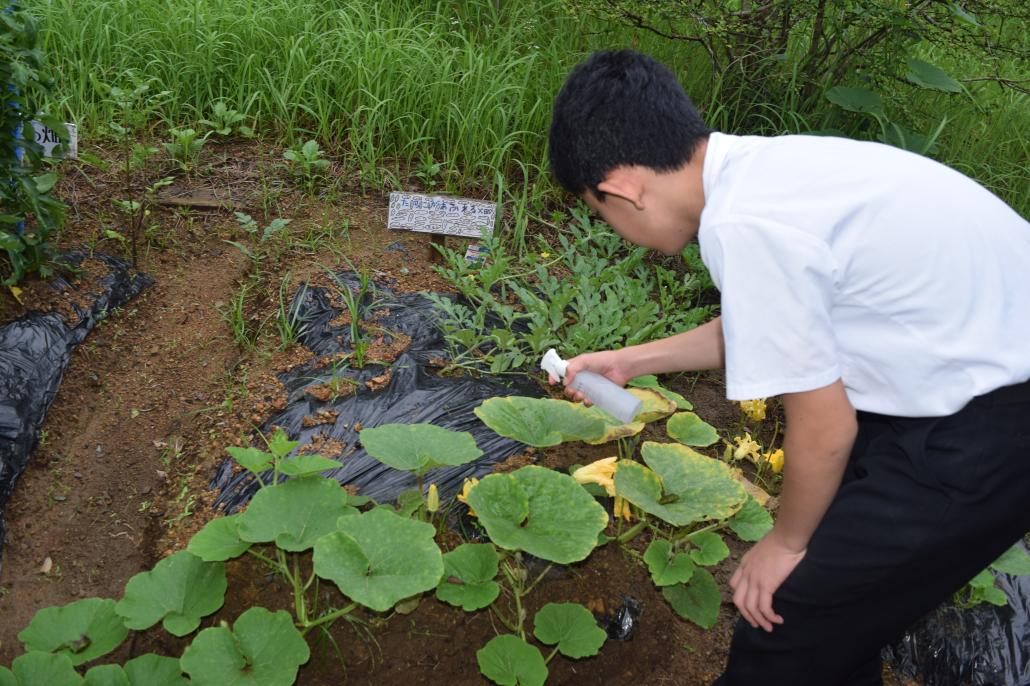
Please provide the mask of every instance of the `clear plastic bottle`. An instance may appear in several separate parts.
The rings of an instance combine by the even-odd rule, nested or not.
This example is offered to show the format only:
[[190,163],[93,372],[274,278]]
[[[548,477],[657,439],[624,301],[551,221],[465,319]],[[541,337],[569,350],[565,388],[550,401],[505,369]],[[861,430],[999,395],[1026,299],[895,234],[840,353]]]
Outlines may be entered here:
[[[585,370],[577,373],[569,388],[583,394],[590,402],[622,422],[627,423],[631,422],[639,412],[643,401],[602,375]],[[564,379],[568,363],[560,358],[554,349],[549,349],[541,361],[541,369],[560,379]]]

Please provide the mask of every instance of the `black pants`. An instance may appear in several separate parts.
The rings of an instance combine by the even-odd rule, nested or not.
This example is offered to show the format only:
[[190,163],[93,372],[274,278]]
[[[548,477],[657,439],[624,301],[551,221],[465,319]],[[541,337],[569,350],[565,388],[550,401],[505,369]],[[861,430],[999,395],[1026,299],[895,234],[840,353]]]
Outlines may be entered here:
[[812,538],[805,557],[774,595],[773,608],[785,621],[770,633],[738,621],[725,674],[712,686],[870,686],[882,684],[880,650],[985,567],[1030,530],[1030,386],[1029,382],[981,395],[953,416],[934,418],[899,418],[859,412],[859,433],[840,489]]

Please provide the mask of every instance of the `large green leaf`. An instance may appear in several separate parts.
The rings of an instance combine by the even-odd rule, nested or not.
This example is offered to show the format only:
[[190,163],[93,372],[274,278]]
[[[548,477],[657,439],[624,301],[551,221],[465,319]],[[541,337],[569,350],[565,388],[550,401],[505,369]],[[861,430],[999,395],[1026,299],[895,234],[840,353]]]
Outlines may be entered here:
[[331,580],[352,600],[378,611],[386,611],[401,600],[437,587],[444,570],[442,555],[434,540],[435,527],[403,517],[384,507],[378,507],[366,513],[339,518],[339,530],[318,540],[314,550],[314,571],[320,577]]
[[283,483],[261,489],[256,493],[247,509],[238,519],[238,531],[241,539],[252,542],[274,542],[279,547],[287,551],[298,552],[312,547],[317,539],[336,530],[336,521],[342,515],[356,513],[355,509],[347,505],[348,495],[336,481],[319,477],[288,480]]
[[318,474],[325,471],[335,469],[341,466],[339,462],[323,456],[314,454],[308,455],[306,454],[283,460],[279,463],[279,471],[283,474],[294,477],[300,477]]
[[575,562],[586,558],[597,544],[598,536],[607,524],[607,512],[572,477],[539,466],[527,466],[508,474],[493,474],[486,477],[469,491],[468,502],[493,542],[500,547],[512,550],[523,550],[543,559],[563,564]]
[[189,681],[183,676],[179,660],[150,653],[140,656],[125,663],[124,670],[131,686],[189,686]]
[[436,594],[439,599],[450,604],[458,606],[469,612],[488,606],[496,599],[500,591],[499,585],[493,580],[498,571],[498,556],[492,544],[463,544],[443,555],[444,575],[436,590]]
[[222,606],[227,583],[223,564],[219,562],[206,562],[186,551],[180,551],[162,560],[150,571],[137,574],[127,582],[123,599],[116,604],[115,610],[123,619],[126,627],[139,630],[146,629],[163,620],[164,629],[177,636],[183,636],[195,630],[203,617],[216,611]]
[[773,526],[773,520],[768,511],[757,502],[754,498],[749,496],[741,509],[730,518],[729,526],[742,541],[759,541]]
[[489,398],[474,410],[477,417],[498,434],[537,447],[548,447],[574,440],[588,441],[600,439],[606,431],[606,421],[596,412],[581,404],[546,398],[539,399],[517,396]]
[[246,611],[236,620],[232,631],[223,627],[209,628],[200,632],[184,653],[180,661],[183,670],[190,675],[192,686],[289,686],[294,683],[298,668],[310,658],[310,651],[303,638],[294,626],[289,614],[281,610],[273,613],[262,607],[255,607]]
[[683,410],[692,410],[693,406],[688,400],[681,395],[661,386],[656,375],[647,375],[633,378],[627,382],[627,386],[634,387],[651,389],[657,391],[669,400],[675,403],[678,409]]
[[577,659],[596,655],[607,638],[606,632],[597,625],[597,621],[587,608],[575,603],[548,603],[536,615],[534,621],[534,636],[547,645],[556,645],[561,653],[567,657]]
[[291,453],[300,443],[299,441],[290,441],[285,431],[281,428],[277,428],[272,437],[268,442],[268,449],[275,458],[281,460]]
[[949,3],[949,8],[956,17],[968,24],[975,27],[981,27],[982,25],[975,15],[972,14],[967,11],[956,2]]
[[119,646],[125,638],[128,630],[115,612],[115,601],[110,599],[87,598],[58,607],[50,607],[39,610],[26,628],[18,634],[18,639],[24,644],[26,651],[41,651],[67,655],[74,666],[82,664],[107,654]]
[[1027,552],[1021,545],[1017,543],[1010,548],[1001,556],[990,565],[996,570],[1005,574],[1021,576],[1030,575],[1030,556]]
[[469,432],[459,432],[424,423],[420,424],[387,424],[377,427],[363,429],[360,435],[362,444],[368,454],[393,468],[422,474],[435,467],[446,465],[456,466],[470,462],[480,457],[482,453]]
[[37,651],[30,651],[14,659],[9,673],[0,666],[0,686],[81,686],[82,678],[75,670],[70,658],[65,654],[54,654]]
[[664,417],[675,411],[676,406],[675,402],[663,396],[655,390],[643,388],[627,388],[628,392],[643,401],[641,408],[633,422],[621,423],[612,416],[596,407],[587,408],[591,412],[605,423],[605,432],[600,438],[583,441],[594,446],[635,435],[641,432],[647,423]]
[[239,556],[249,548],[251,543],[242,540],[239,535],[238,528],[239,514],[215,518],[210,521],[196,534],[192,538],[188,544],[187,550],[203,560],[208,562],[225,561]]
[[913,83],[924,88],[949,92],[961,92],[962,88],[961,84],[954,79],[943,70],[934,65],[909,56],[906,61],[908,69],[905,77]]
[[667,423],[667,432],[669,437],[685,445],[703,447],[708,446],[718,440],[718,434],[715,428],[702,420],[699,416],[692,412],[681,412],[671,416]]
[[697,568],[687,584],[678,584],[664,587],[662,591],[665,598],[679,615],[706,629],[711,628],[717,622],[719,608],[721,604],[721,594],[714,578],[711,573],[702,568]]
[[704,531],[691,536],[690,542],[697,547],[689,552],[690,557],[697,565],[710,566],[717,564],[729,556],[729,549],[720,535],[713,531]]
[[235,461],[249,471],[258,474],[272,467],[273,457],[270,453],[251,447],[239,447],[231,446],[225,449]]
[[477,659],[481,673],[495,683],[504,686],[543,686],[547,678],[548,670],[545,662],[538,649],[514,635],[506,634],[495,637],[476,653]]
[[747,497],[743,488],[732,476],[730,469],[722,462],[702,455],[683,445],[645,442],[642,447],[642,455],[651,470],[631,461],[621,461],[615,475],[615,492],[648,513],[659,517],[675,526],[686,526],[699,521],[726,519],[740,509]]
[[881,97],[876,93],[864,88],[837,86],[830,89],[826,94],[827,99],[848,111],[871,114],[881,117],[885,116]]
[[689,581],[695,570],[695,565],[689,555],[681,552],[674,553],[670,541],[655,539],[649,545],[644,554],[643,559],[647,565],[656,586],[667,586]]
[[635,417],[636,422],[649,423],[673,414],[677,408],[677,403],[655,390],[643,388],[628,388],[630,393],[643,401],[641,409]]
[[583,441],[592,445],[601,445],[618,439],[625,438],[635,435],[641,432],[646,425],[644,422],[635,421],[627,423],[622,423],[605,412],[595,407],[587,408],[602,420],[605,424],[605,432],[600,438]]
[[98,665],[87,671],[84,680],[84,686],[130,686],[130,682],[122,667],[116,664]]
[[999,607],[1003,607],[1008,605],[1008,598],[1004,592],[995,586],[995,578],[989,569],[984,569],[975,576],[969,583],[971,590],[969,601],[972,605],[981,602],[986,602]]

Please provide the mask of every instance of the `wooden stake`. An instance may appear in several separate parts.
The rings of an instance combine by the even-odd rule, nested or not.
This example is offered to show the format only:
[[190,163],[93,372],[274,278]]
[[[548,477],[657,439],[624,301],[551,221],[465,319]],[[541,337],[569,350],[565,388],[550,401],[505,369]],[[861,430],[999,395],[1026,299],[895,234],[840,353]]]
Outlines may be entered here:
[[429,261],[432,263],[442,263],[443,259],[442,255],[434,246],[446,247],[446,235],[440,234],[430,234],[430,244],[428,248],[429,252]]

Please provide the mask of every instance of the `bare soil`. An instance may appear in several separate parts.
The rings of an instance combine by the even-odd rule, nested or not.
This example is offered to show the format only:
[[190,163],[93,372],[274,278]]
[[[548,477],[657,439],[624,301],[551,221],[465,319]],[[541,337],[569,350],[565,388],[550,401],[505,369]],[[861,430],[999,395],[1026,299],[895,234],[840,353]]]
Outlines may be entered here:
[[[195,205],[156,205],[152,217],[155,226],[139,267],[156,278],[154,286],[105,320],[74,353],[60,390],[44,424],[40,442],[7,507],[8,534],[0,580],[0,664],[7,664],[22,651],[16,635],[39,609],[91,596],[120,597],[129,578],[180,547],[213,515],[208,484],[227,444],[247,444],[255,427],[283,405],[286,396],[274,375],[311,357],[296,346],[281,352],[270,320],[278,304],[278,285],[289,275],[291,286],[325,279],[325,269],[345,268],[344,257],[401,291],[447,290],[432,269],[428,235],[386,231],[386,197],[364,194],[342,168],[334,169],[334,186],[310,197],[295,189],[278,164],[280,154],[249,142],[206,147],[207,164],[188,175],[175,172],[174,199],[200,198]],[[581,602],[602,618],[611,615],[629,599],[641,610],[630,640],[609,640],[598,657],[580,662],[557,657],[550,664],[550,684],[707,685],[721,672],[736,612],[724,603],[716,626],[707,632],[676,617],[632,554],[607,545],[581,564],[553,570],[530,597],[530,613],[549,601]],[[358,611],[357,622],[338,621],[328,635],[314,637],[311,661],[300,670],[298,683],[403,686],[414,684],[483,684],[474,653],[499,631],[488,612],[465,613],[427,596],[411,614],[388,617]],[[123,192],[116,172],[68,163],[59,190],[71,207],[63,244],[70,249],[86,245],[117,254],[120,245],[100,239],[116,219],[109,201]],[[254,560],[229,564],[230,590],[224,607],[201,626],[232,620],[251,605],[288,608],[288,591]],[[225,240],[246,241],[230,210],[250,212],[263,226],[275,216],[291,218],[289,244],[254,277],[254,265]],[[738,407],[726,401],[718,375],[690,376],[669,380],[711,424],[724,429],[743,428]],[[244,308],[249,326],[266,325],[253,353],[238,348],[224,315],[243,282],[257,284]],[[610,455],[611,447],[565,446],[522,456],[521,460],[560,469]],[[186,642],[152,631],[137,635],[106,661],[152,650],[178,656]],[[715,572],[722,586],[745,548],[731,542],[731,556]],[[24,307],[0,293],[0,322],[19,315]],[[775,411],[763,430],[766,442],[778,431]],[[113,151],[94,150],[102,159],[114,159]],[[153,169],[150,181],[172,171]]]

